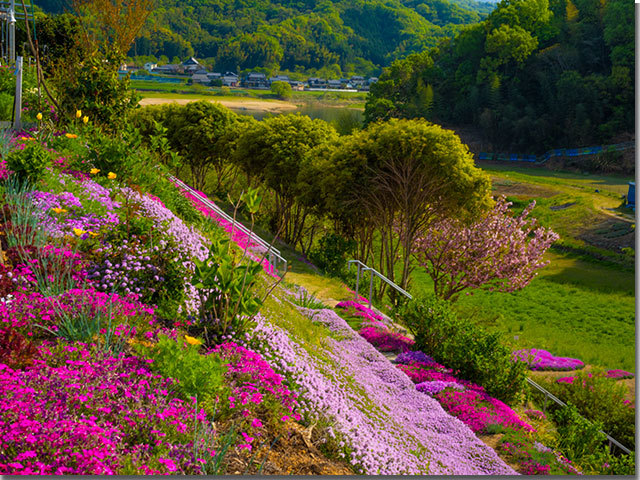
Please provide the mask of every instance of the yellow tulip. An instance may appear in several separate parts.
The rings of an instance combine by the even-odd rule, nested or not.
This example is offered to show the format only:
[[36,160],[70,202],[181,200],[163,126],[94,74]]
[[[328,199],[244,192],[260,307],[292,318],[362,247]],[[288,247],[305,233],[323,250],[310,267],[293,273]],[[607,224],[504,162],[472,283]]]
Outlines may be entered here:
[[109,180],[110,179],[114,179],[118,176],[115,173],[111,172],[109,172],[107,176]]
[[188,343],[192,345],[201,345],[202,343],[201,341],[193,337],[186,335],[185,334],[185,339],[187,342]]
[[77,134],[67,133],[65,135],[67,138],[74,139],[78,137],[78,135]]
[[83,123],[86,124],[88,123],[89,119],[89,117],[88,116],[84,116],[83,119]]
[[73,231],[76,236],[81,236],[86,233],[88,232],[79,228],[74,228]]
[[93,168],[90,170],[90,174],[96,174],[100,172],[100,169],[94,168]]
[[37,120],[40,121],[41,121],[43,117],[42,114],[43,113],[38,113],[36,116]]
[[81,110],[77,110],[76,113],[76,118],[80,118],[82,116],[82,112]]

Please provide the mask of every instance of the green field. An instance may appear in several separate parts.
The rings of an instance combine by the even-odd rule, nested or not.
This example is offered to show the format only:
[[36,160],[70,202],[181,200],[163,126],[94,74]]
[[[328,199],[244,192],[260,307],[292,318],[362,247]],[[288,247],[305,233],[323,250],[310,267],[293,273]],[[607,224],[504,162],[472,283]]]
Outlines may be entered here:
[[[236,98],[276,99],[275,95],[269,90],[245,89],[223,89],[219,87],[206,87],[198,84],[194,85],[189,85],[185,82],[178,84],[141,80],[131,80],[131,86],[141,94],[143,98],[209,98],[213,97],[227,99]],[[311,103],[336,104],[344,105],[353,108],[364,108],[367,92],[334,92],[312,91],[293,91],[289,101],[302,104]]]

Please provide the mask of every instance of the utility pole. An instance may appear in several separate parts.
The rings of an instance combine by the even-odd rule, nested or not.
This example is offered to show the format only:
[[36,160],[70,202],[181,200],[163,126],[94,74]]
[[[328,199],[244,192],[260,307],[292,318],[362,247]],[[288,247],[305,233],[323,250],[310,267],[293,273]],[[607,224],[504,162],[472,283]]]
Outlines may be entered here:
[[8,14],[9,12],[9,62],[12,63],[16,60],[15,37],[15,27],[16,23],[15,12],[15,0],[11,0],[10,8]]
[[22,103],[22,91],[23,57],[19,55],[16,60],[16,87],[15,94],[14,113],[14,117],[13,130],[18,131],[22,129],[21,115]]

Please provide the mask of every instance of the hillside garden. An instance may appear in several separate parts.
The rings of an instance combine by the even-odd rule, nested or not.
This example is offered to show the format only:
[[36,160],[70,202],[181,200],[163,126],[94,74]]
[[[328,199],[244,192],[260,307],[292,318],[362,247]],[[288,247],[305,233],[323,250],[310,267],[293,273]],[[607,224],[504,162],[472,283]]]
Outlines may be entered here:
[[[555,209],[539,223],[532,219],[537,207],[530,199],[493,196],[491,175],[475,165],[471,153],[453,132],[423,120],[388,120],[343,136],[325,122],[291,114],[256,121],[209,102],[139,108],[125,81],[114,75],[119,50],[100,47],[91,61],[72,65],[52,83],[50,103],[35,95],[25,115],[29,128],[0,135],[2,209],[0,254],[0,474],[386,474],[494,475],[525,474],[634,474],[634,456],[609,447],[604,431],[635,451],[635,400],[627,386],[634,369],[612,356],[584,358],[588,339],[573,358],[564,343],[541,345],[544,333],[513,342],[498,317],[519,309],[518,295],[531,291],[539,307],[555,299],[537,283],[559,252],[554,243],[598,269],[611,268],[591,250],[557,236]],[[353,291],[353,274],[345,269],[349,258],[359,258],[416,295],[408,302],[381,284],[373,284],[375,309]],[[570,404],[566,408],[547,403],[526,381],[527,375]],[[287,269],[268,263],[273,245],[290,261]],[[556,290],[556,298],[571,307],[571,291]],[[231,215],[231,222],[212,209],[207,197]],[[467,298],[486,298],[490,306],[468,305]],[[625,255],[610,255],[605,262],[625,264]],[[619,324],[622,332],[631,328],[625,310]],[[274,243],[269,248],[256,241],[254,233]],[[238,220],[250,227],[250,235],[238,229]],[[180,188],[177,178],[195,190]]]

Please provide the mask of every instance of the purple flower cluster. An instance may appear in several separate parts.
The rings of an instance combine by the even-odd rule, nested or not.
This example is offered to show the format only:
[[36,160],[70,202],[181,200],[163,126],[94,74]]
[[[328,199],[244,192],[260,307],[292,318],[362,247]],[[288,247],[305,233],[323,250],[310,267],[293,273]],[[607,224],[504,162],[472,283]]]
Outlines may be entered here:
[[309,416],[323,416],[329,418],[334,425],[328,433],[336,438],[351,463],[359,467],[364,474],[396,475],[401,474],[447,474],[451,475],[506,474],[515,473],[491,449],[478,440],[464,424],[446,414],[434,399],[417,391],[407,377],[400,372],[380,353],[355,332],[332,310],[327,309],[310,312],[302,311],[333,332],[324,339],[322,351],[311,354],[304,342],[297,343],[290,332],[274,325],[261,315],[257,317],[253,340],[259,343],[262,351],[271,364],[276,364],[299,386],[301,409]]
[[68,185],[75,193],[68,191],[58,193],[34,191],[29,195],[39,212],[40,226],[54,237],[60,237],[73,233],[74,228],[90,232],[96,232],[105,226],[119,224],[119,218],[115,210],[121,205],[111,199],[109,190],[90,179],[77,179],[69,175],[62,174],[59,179],[61,186]]
[[88,278],[96,283],[96,289],[103,291],[117,291],[125,294],[134,293],[140,294],[144,298],[150,297],[164,280],[161,276],[159,268],[152,263],[152,256],[160,250],[158,246],[154,248],[142,244],[137,238],[133,237],[131,241],[123,240],[121,245],[105,245],[94,250],[94,255],[101,259],[100,263],[94,263],[88,272]]
[[139,206],[140,210],[139,214],[153,220],[156,230],[162,232],[172,238],[180,251],[190,258],[201,260],[207,259],[208,250],[205,246],[206,242],[205,238],[193,227],[189,227],[178,217],[172,212],[160,203],[149,197],[141,194],[127,187],[121,189],[125,198],[129,201],[133,201]]
[[616,370],[608,370],[604,375],[608,378],[612,378],[618,380],[622,379],[633,378],[634,374],[633,373],[618,369],[614,369]]
[[402,364],[406,365],[414,362],[426,364],[432,364],[436,363],[434,359],[426,354],[419,350],[414,351],[402,352],[396,358],[393,363]]
[[584,367],[584,363],[577,359],[566,357],[556,357],[546,350],[536,349],[524,349],[513,352],[513,357],[515,361],[521,361],[527,363],[530,370],[555,370],[559,371],[580,369]]
[[423,382],[416,385],[416,389],[420,392],[433,396],[449,388],[461,391],[465,390],[465,387],[459,383],[451,381],[426,381],[428,382]]

